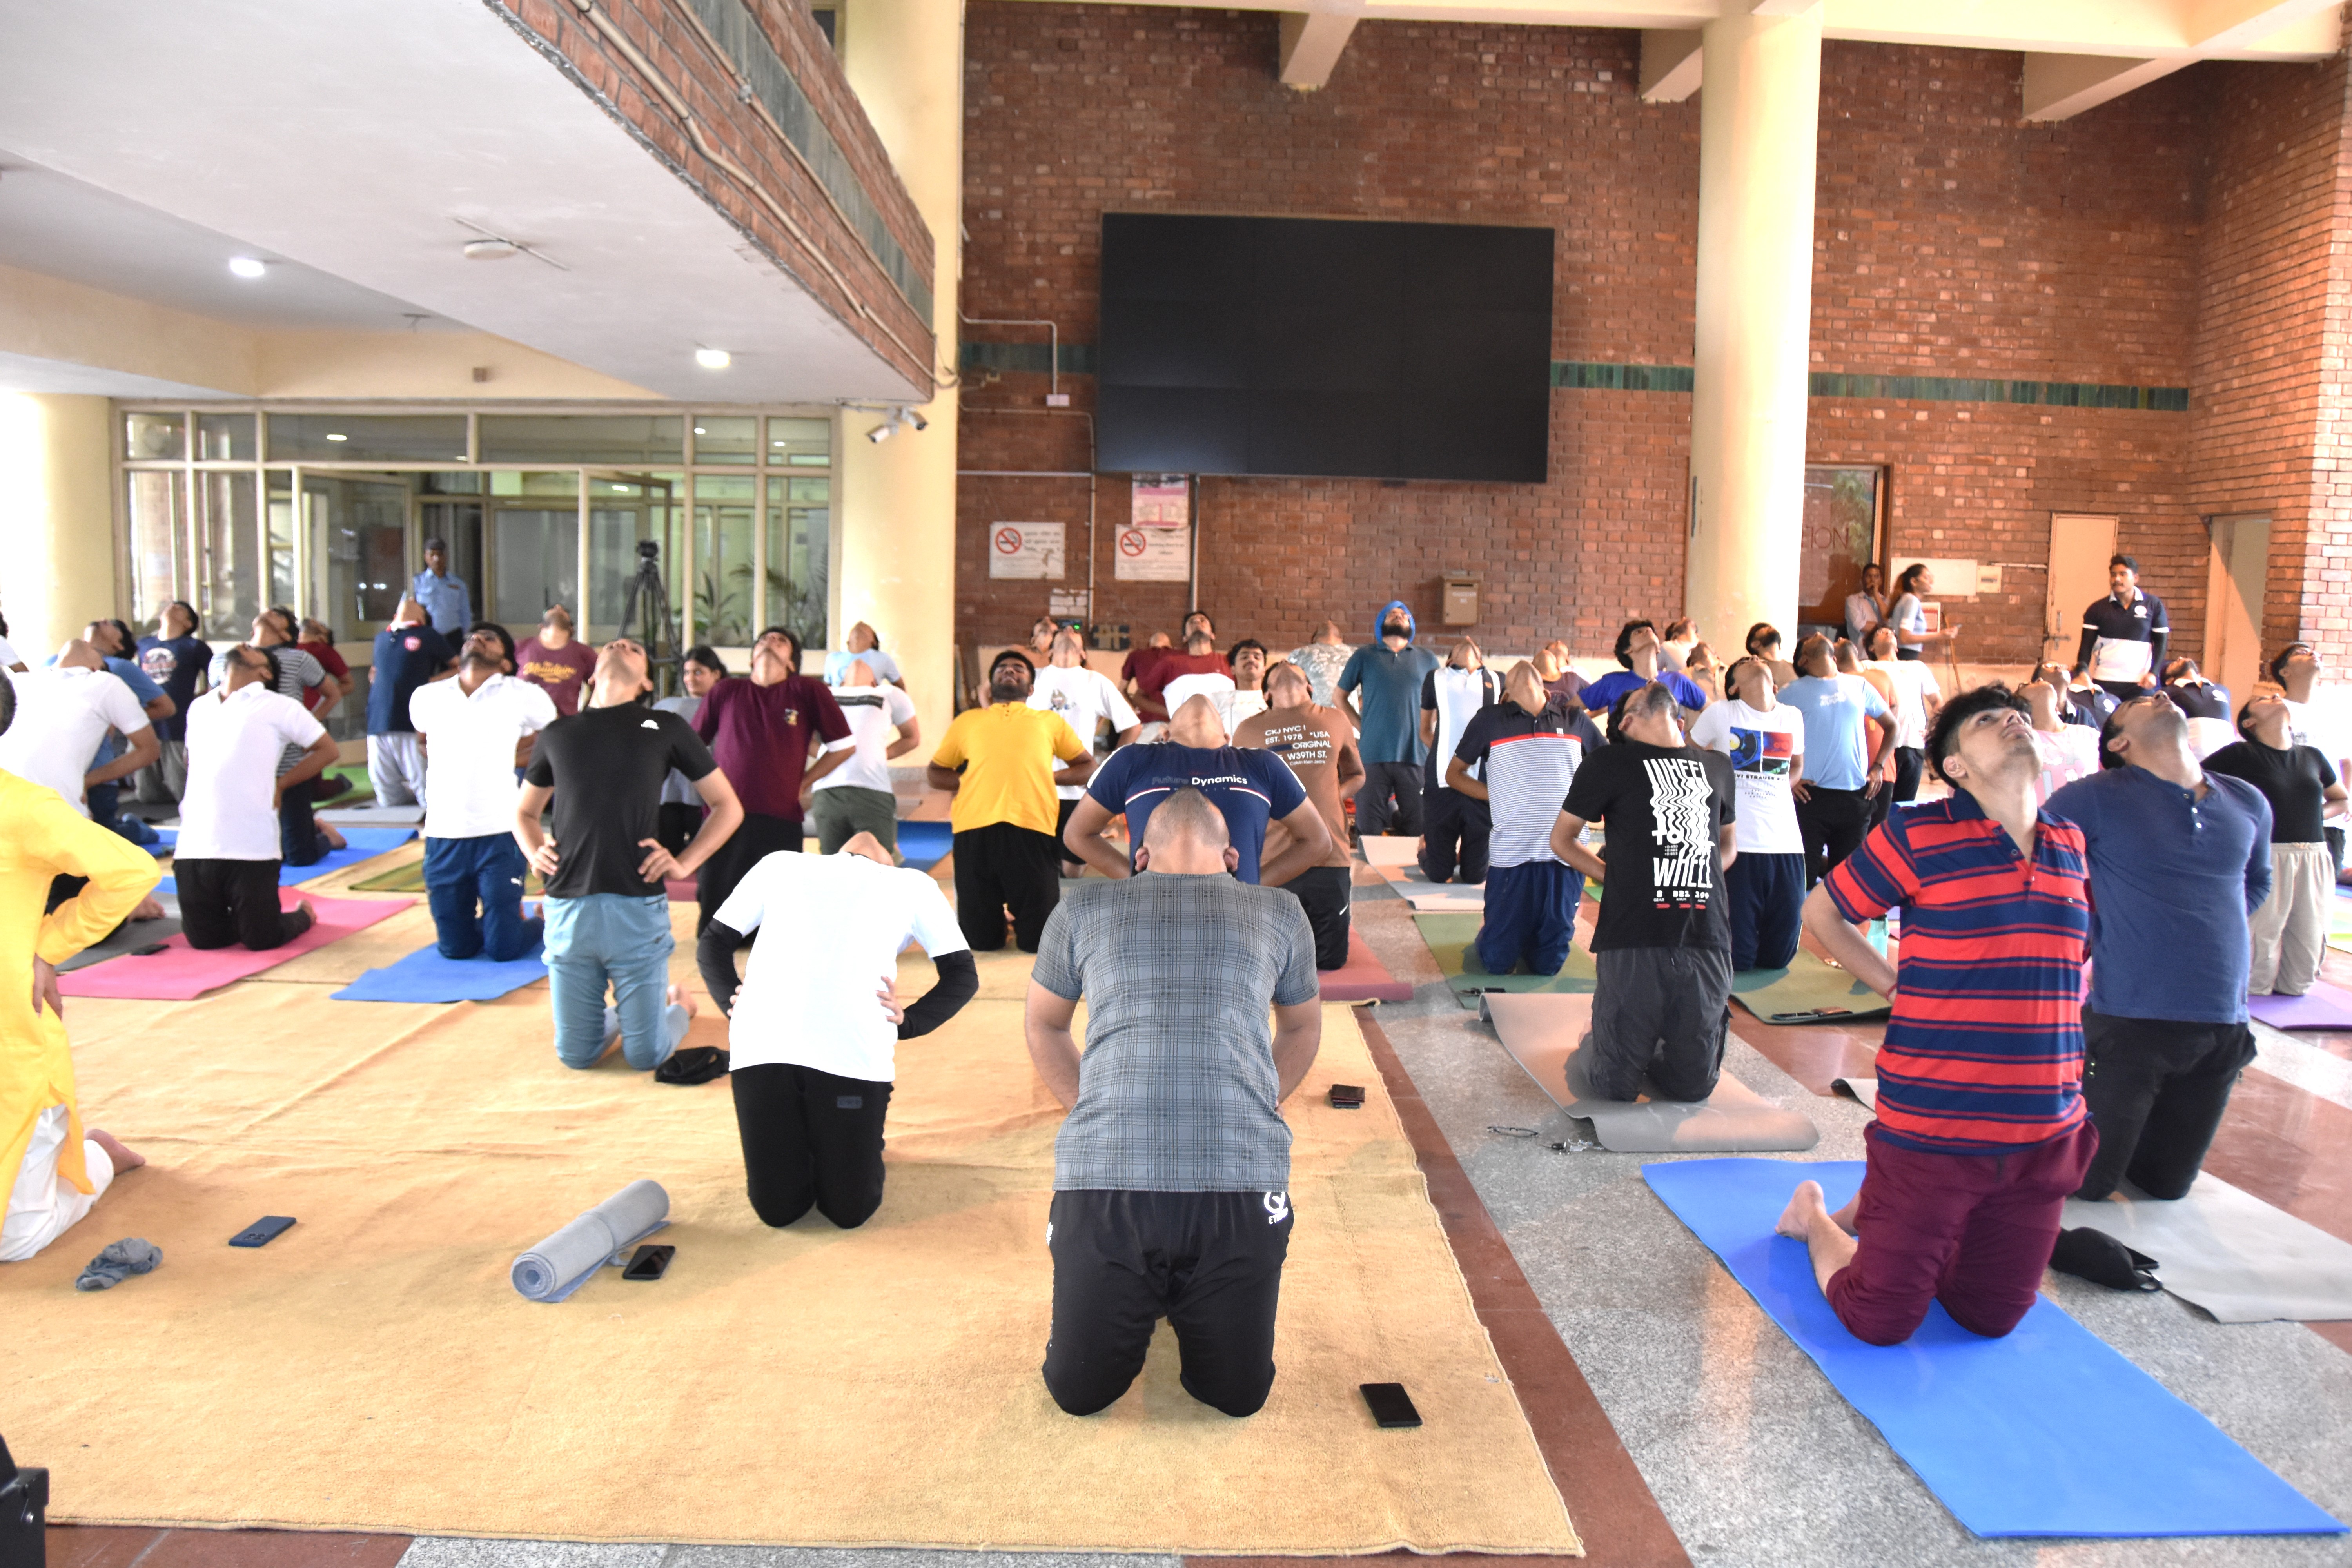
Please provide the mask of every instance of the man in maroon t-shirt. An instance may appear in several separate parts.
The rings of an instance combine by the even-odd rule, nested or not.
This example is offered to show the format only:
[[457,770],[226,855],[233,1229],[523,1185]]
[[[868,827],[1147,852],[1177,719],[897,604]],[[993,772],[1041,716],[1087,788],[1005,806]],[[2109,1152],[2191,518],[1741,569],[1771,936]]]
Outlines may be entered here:
[[[1204,628],[1189,632],[1181,652],[1165,651],[1139,673],[1137,711],[1146,722],[1166,722],[1168,715],[1163,698],[1168,684],[1184,675],[1202,673],[1232,674],[1225,657],[1216,652],[1213,633]],[[1207,618],[1195,615],[1198,622]]]
[[573,621],[565,607],[559,603],[546,609],[537,635],[523,641],[516,650],[517,674],[524,680],[545,689],[561,716],[570,716],[580,710],[586,681],[595,671],[596,654],[575,639]]
[[698,929],[707,925],[742,877],[770,852],[801,850],[809,786],[850,759],[856,746],[848,722],[831,692],[820,680],[798,674],[799,639],[785,630],[764,632],[752,650],[751,676],[723,678],[709,689],[695,719],[695,728],[731,779],[740,781],[738,792],[745,813],[742,826],[703,864],[698,882]]

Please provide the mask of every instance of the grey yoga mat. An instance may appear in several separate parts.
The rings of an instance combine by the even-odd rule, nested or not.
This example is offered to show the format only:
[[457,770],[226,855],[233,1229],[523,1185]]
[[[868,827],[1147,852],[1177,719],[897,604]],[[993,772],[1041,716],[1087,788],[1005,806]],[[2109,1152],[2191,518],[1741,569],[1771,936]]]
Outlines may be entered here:
[[667,1225],[670,1201],[663,1186],[649,1179],[638,1179],[585,1212],[515,1259],[509,1274],[518,1292],[533,1300],[551,1302],[564,1300],[602,1267],[615,1261],[638,1241]]
[[1774,1152],[1810,1150],[1819,1142],[1819,1129],[1802,1113],[1785,1110],[1765,1100],[1727,1071],[1720,1075],[1712,1096],[1701,1102],[1679,1102],[1649,1098],[1625,1103],[1593,1098],[1580,1058],[1580,1046],[1590,1029],[1591,997],[1589,994],[1538,993],[1488,993],[1481,997],[1482,1009],[1507,1049],[1544,1091],[1568,1114],[1591,1121],[1601,1147],[1618,1152]]
[[2202,1309],[2222,1322],[2352,1320],[2352,1246],[2208,1173],[2201,1173],[2183,1198],[2156,1201],[2126,1185],[2106,1202],[2067,1201],[2063,1226],[2095,1228],[2158,1260],[2157,1279],[2168,1291]]

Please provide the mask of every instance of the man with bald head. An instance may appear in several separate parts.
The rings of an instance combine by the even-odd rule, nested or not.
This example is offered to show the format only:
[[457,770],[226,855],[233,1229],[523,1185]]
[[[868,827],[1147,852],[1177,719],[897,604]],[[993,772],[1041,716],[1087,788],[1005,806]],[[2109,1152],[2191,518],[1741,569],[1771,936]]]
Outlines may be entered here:
[[[1321,1016],[1312,931],[1298,901],[1277,889],[1250,886],[1229,875],[1240,861],[1217,805],[1189,784],[1166,793],[1141,830],[1134,878],[1074,886],[1047,921],[1028,992],[1024,1028],[1038,1076],[1070,1112],[1056,1139],[1055,1188],[1047,1241],[1054,1265],[1052,1326],[1043,1373],[1055,1404],[1070,1415],[1093,1415],[1118,1400],[1140,1372],[1158,1319],[1169,1318],[1182,1352],[1181,1385],[1196,1399],[1234,1417],[1256,1413],[1270,1392],[1280,1274],[1293,1222],[1288,1187],[1290,1135],[1279,1105],[1304,1080],[1319,1047]],[[1071,1028],[1080,999],[1089,1005],[1084,1068]]]
[[[1124,746],[1097,769],[1064,834],[1065,848],[1115,879],[1129,876],[1131,862],[1102,837],[1113,816],[1126,815],[1131,848],[1143,845],[1150,815],[1172,791],[1188,788],[1202,793],[1223,816],[1241,881],[1278,885],[1321,863],[1330,850],[1329,831],[1300,781],[1282,757],[1272,751],[1234,747],[1211,697],[1198,694],[1176,708],[1163,739]],[[1260,866],[1268,825],[1278,820],[1289,837],[1274,861]]]
[[[744,809],[709,750],[679,716],[652,708],[648,655],[635,641],[622,637],[600,649],[593,693],[581,710],[541,729],[515,813],[513,835],[546,889],[544,953],[550,973],[557,1055],[565,1066],[587,1069],[604,1058],[616,1036],[630,1067],[649,1071],[667,1060],[682,1039],[692,1010],[679,988],[667,985],[667,962],[674,946],[665,883],[693,875],[739,826]],[[692,782],[709,811],[684,850],[673,856],[657,837],[663,784],[674,767]],[[543,833],[540,818],[553,796],[553,833]],[[610,1014],[604,1004],[608,981],[615,1001]]]

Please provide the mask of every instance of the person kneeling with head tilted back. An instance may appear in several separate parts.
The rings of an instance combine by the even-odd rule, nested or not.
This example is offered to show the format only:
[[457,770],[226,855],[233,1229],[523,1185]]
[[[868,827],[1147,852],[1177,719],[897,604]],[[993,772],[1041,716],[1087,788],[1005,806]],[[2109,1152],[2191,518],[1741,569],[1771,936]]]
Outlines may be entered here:
[[[831,857],[772,852],[741,877],[698,941],[698,963],[707,987],[730,1018],[730,1078],[751,1205],[765,1225],[787,1226],[814,1208],[845,1229],[862,1225],[881,1203],[885,1179],[883,1127],[895,1078],[895,1042],[924,1036],[952,1017],[979,989],[975,962],[938,881],[919,870],[895,868],[890,854],[871,833],[858,832]],[[901,1010],[893,983],[899,952],[909,941],[921,944],[938,970],[938,984]],[[760,932],[739,986],[734,955]]]
[[[1856,1199],[1832,1216],[1817,1182],[1800,1183],[1776,1228],[1806,1243],[1814,1274],[1836,1315],[1857,1338],[1882,1346],[1907,1340],[1938,1301],[1961,1328],[1990,1338],[2008,1334],[2030,1310],[2058,1237],[2063,1206],[2090,1167],[2101,1136],[2088,1122],[2083,1094],[2082,968],[2089,942],[2088,864],[2083,830],[2035,799],[2039,759],[2026,703],[2004,686],[1963,692],[1940,710],[1927,746],[1927,768],[1952,786],[1950,796],[1896,812],[1811,892],[1805,927],[1852,975],[1894,1003],[1879,1063],[1876,1118],[1866,1129],[1866,1171]],[[1900,904],[1903,911],[1899,972],[1874,950],[1860,927]]]
[[[1134,878],[1076,886],[1048,920],[1028,991],[1025,1028],[1032,1062],[1069,1114],[1056,1139],[1055,1191],[1046,1240],[1054,1263],[1052,1325],[1043,1372],[1050,1394],[1066,1413],[1090,1415],[1117,1401],[1140,1372],[1158,1319],[1169,1318],[1182,1354],[1182,1386],[1196,1399],[1233,1416],[1254,1415],[1269,1395],[1280,1276],[1293,1222],[1288,1185],[1290,1133],[1278,1107],[1309,1071],[1319,1047],[1321,1018],[1313,932],[1298,901],[1280,890],[1237,882],[1224,818],[1198,789],[1172,790],[1151,812]],[[1082,1063],[1070,1026],[1079,1000],[1088,1003],[1087,1047]]]

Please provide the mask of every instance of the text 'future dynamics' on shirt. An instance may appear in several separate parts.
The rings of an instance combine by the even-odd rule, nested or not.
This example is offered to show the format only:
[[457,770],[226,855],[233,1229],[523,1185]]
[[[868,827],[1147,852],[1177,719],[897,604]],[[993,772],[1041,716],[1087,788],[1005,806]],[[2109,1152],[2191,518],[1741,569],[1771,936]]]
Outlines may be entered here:
[[1171,742],[1134,743],[1116,751],[1089,781],[1087,794],[1114,816],[1126,815],[1131,852],[1144,843],[1150,812],[1174,789],[1196,788],[1216,806],[1225,820],[1232,846],[1240,857],[1234,874],[1241,882],[1257,883],[1267,822],[1289,816],[1307,802],[1304,787],[1281,757],[1269,751],[1234,747],[1195,748]]

